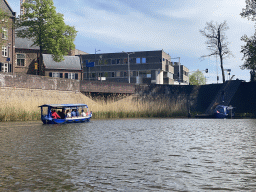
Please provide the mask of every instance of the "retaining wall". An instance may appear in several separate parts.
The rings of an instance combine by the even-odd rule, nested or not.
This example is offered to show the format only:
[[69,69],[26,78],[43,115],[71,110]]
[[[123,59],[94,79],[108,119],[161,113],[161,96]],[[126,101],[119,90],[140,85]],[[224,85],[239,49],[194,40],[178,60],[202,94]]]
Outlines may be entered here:
[[33,89],[52,90],[65,91],[80,92],[80,84],[79,80],[64,79],[58,78],[52,78],[43,76],[31,75],[23,74],[15,73],[17,74],[12,74],[0,73],[0,87],[5,87],[22,88]]

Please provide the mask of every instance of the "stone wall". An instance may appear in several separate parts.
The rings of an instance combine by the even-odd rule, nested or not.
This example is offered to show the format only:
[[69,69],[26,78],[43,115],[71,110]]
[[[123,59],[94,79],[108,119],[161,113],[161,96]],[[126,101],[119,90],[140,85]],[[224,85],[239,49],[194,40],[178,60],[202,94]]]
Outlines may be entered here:
[[80,92],[80,81],[78,80],[65,79],[55,78],[46,77],[42,76],[32,75],[18,74],[20,73],[12,74],[0,73],[0,87],[7,87],[20,88],[35,89],[50,90],[67,91]]

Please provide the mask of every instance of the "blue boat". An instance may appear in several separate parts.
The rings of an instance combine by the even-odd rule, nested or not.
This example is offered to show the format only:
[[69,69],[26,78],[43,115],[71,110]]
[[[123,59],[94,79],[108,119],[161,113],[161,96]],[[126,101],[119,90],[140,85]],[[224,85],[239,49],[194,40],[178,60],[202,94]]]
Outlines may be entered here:
[[[55,124],[72,123],[76,123],[89,122],[92,116],[92,112],[91,112],[86,104],[47,104],[39,106],[41,109],[41,119],[44,124]],[[72,113],[69,112],[73,111],[72,112]]]
[[234,107],[231,106],[217,105],[214,111],[214,117],[217,118],[227,118],[231,117],[230,118],[234,117],[234,113],[235,113]]

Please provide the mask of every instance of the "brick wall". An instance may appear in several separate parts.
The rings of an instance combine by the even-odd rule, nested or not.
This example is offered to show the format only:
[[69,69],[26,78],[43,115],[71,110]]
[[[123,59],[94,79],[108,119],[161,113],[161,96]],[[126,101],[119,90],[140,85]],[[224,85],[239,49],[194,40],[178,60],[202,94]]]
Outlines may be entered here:
[[0,87],[4,87],[23,88],[33,89],[52,90],[67,91],[80,92],[80,82],[77,80],[66,79],[54,78],[47,77],[34,75],[28,75],[17,73],[12,75],[10,74],[0,73]]

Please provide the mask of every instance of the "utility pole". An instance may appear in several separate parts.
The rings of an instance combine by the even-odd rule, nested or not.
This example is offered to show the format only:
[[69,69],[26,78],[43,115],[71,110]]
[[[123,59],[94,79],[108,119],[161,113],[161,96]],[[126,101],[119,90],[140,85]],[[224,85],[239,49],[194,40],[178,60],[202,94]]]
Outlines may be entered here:
[[130,54],[134,54],[134,52],[124,52],[123,50],[123,53],[126,53],[128,56],[128,82],[130,85],[130,65],[129,56]]

